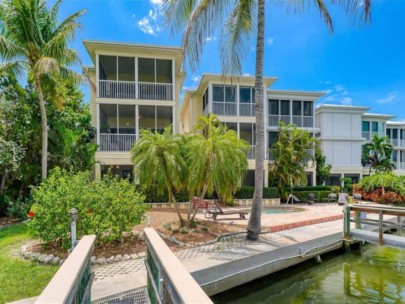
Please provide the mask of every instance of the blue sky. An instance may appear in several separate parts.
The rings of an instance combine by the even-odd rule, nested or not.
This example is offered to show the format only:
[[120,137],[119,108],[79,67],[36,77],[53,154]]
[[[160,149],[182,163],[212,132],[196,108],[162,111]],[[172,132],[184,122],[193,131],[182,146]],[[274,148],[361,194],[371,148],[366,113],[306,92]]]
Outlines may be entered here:
[[[372,108],[370,112],[392,114],[397,115],[397,120],[405,120],[405,0],[372,0],[372,23],[365,27],[360,25],[345,15],[338,8],[330,7],[335,29],[333,34],[329,33],[317,11],[313,8],[299,14],[294,14],[275,4],[276,0],[267,1],[266,14],[266,42],[264,75],[275,76],[279,80],[270,88],[286,90],[307,90],[324,91],[328,94],[318,103],[325,103],[368,106]],[[90,65],[91,61],[82,43],[82,39],[116,41],[178,46],[180,42],[180,36],[173,36],[163,26],[160,11],[160,0],[65,0],[60,12],[62,18],[80,9],[87,9],[87,13],[81,18],[82,28],[72,46],[79,52],[84,65]],[[198,70],[193,73],[187,68],[187,75],[184,87],[189,88],[195,87],[202,73],[220,73],[219,43],[220,33],[207,38],[207,43]],[[254,75],[254,40],[243,66],[243,73]]]

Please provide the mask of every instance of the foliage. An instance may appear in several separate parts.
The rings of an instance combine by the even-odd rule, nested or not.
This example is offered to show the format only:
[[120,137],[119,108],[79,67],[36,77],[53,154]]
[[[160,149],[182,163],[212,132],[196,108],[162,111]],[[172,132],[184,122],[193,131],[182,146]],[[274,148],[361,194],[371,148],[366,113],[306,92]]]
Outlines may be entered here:
[[378,202],[380,203],[389,204],[401,204],[405,202],[404,197],[402,197],[398,194],[394,192],[390,191],[385,192],[382,196],[381,196]]
[[[251,199],[253,196],[254,191],[254,187],[251,187],[243,186],[235,193],[234,198],[237,199]],[[264,187],[263,190],[263,197],[264,199],[277,198],[279,197],[278,190],[277,188],[273,187]]]
[[31,208],[32,204],[32,197],[28,196],[24,198],[20,197],[15,201],[10,201],[8,205],[7,212],[8,215],[17,218],[21,220],[25,220],[27,219],[27,215]]
[[48,178],[42,182],[40,186],[32,191],[34,203],[31,210],[36,214],[29,226],[46,243],[58,241],[64,249],[70,247],[70,218],[68,214],[70,208],[78,209],[77,232],[78,238],[88,234],[96,234],[98,242],[107,242],[117,240],[121,240],[123,232],[130,232],[133,226],[140,223],[147,207],[143,202],[143,198],[128,180],[122,180],[107,174],[99,181],[93,181],[88,171],[76,173],[56,168],[50,173]]
[[397,193],[400,195],[405,195],[405,188],[404,177],[397,176],[393,174],[385,173],[385,174],[381,173],[365,177],[359,182],[358,187],[364,191],[371,192],[379,188],[383,188],[388,191],[392,191]]
[[5,195],[0,195],[0,216],[6,216],[7,212],[7,209],[11,201],[9,197]]
[[315,151],[316,171],[316,175],[317,185],[322,185],[330,175],[330,170],[331,172],[332,165],[326,163],[326,156],[323,155],[322,151],[319,146],[320,145],[316,145]]
[[270,166],[270,178],[277,186],[281,199],[285,200],[287,196],[289,187],[307,183],[307,178],[305,169],[308,165],[309,160],[314,161],[314,157],[308,152],[313,149],[316,142],[316,138],[311,137],[310,133],[304,130],[298,128],[292,124],[286,126],[282,121],[279,126],[278,136],[277,140],[270,149],[270,153],[272,154],[274,161]]
[[310,192],[313,191],[328,191],[329,193],[333,192],[334,193],[339,193],[340,188],[337,186],[300,186],[298,187],[293,187],[292,191],[295,193],[297,192],[306,191]]
[[8,175],[16,174],[18,171],[20,163],[24,155],[24,151],[19,145],[12,141],[7,141],[0,137],[0,194],[2,195],[4,192],[4,187],[6,179]]
[[363,146],[362,157],[362,166],[370,165],[370,173],[373,169],[376,173],[383,172],[389,172],[395,169],[395,165],[391,159],[391,155],[393,151],[393,145],[389,143],[387,137],[380,137],[377,135],[373,135],[371,142],[368,143]]
[[21,246],[31,239],[27,225],[23,223],[0,229],[0,284],[1,288],[0,297],[0,303],[7,303],[30,297],[38,296],[49,282],[59,267],[50,265],[45,267],[35,262],[22,259],[14,256],[14,252]]
[[305,200],[304,201],[308,199],[310,194],[315,194],[316,198],[319,200],[328,198],[328,195],[332,192],[328,191],[325,191],[319,190],[317,191],[300,191],[294,192],[294,195],[301,200]]

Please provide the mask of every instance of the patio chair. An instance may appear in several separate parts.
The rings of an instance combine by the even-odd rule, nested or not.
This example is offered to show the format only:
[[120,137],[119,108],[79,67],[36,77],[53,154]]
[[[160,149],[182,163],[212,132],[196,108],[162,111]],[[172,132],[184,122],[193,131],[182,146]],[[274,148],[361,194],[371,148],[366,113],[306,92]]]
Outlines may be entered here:
[[218,215],[222,215],[239,214],[239,217],[242,219],[246,219],[245,215],[249,214],[248,213],[247,211],[235,210],[236,209],[230,210],[223,210],[219,203],[215,200],[213,200],[214,203],[216,207],[216,210],[207,210],[207,213],[212,216],[213,220],[215,221]]
[[307,202],[308,200],[308,202],[313,204],[314,203],[318,202],[318,199],[315,193],[310,193],[308,196]]
[[355,203],[359,203],[361,201],[362,197],[363,196],[359,193],[355,193],[353,196],[354,201]]
[[337,195],[334,193],[330,193],[328,196],[328,203],[336,203],[337,201]]

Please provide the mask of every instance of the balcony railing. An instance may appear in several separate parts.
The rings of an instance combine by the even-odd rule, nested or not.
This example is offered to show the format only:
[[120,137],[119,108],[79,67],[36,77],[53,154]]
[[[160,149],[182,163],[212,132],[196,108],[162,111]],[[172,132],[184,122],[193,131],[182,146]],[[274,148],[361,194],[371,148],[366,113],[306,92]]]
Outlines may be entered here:
[[400,162],[398,168],[397,169],[401,170],[405,170],[405,162]]
[[236,106],[237,104],[233,102],[213,102],[213,114],[228,116],[236,116]]
[[153,83],[140,82],[120,81],[103,80],[99,80],[98,97],[103,98],[128,99],[168,100],[173,100],[173,84]]
[[398,147],[400,142],[400,140],[398,139],[389,139],[389,142],[394,146]]
[[171,84],[154,83],[150,83],[141,82],[138,84],[139,94],[138,99],[161,100],[173,100],[173,85]]
[[132,148],[134,144],[136,139],[136,135],[134,134],[111,134],[101,133],[100,136],[100,141],[99,145],[100,147],[100,151],[130,151]]
[[297,127],[312,128],[314,127],[314,120],[313,116],[290,115],[289,115],[269,115],[269,126],[278,126],[280,121],[283,121],[286,125],[290,124],[292,118],[292,123],[296,125]]
[[247,158],[250,159],[255,159],[255,154],[256,146],[254,145],[253,144],[248,152],[247,150]]
[[377,135],[379,137],[384,137],[387,135],[383,132],[374,132],[366,131],[362,131],[362,137],[365,138],[367,139],[365,140],[369,140],[373,137],[371,136]]
[[128,99],[136,99],[136,82],[120,81],[99,80],[99,86],[98,97],[105,98]]
[[251,104],[241,103],[239,105],[239,116],[255,116],[255,104]]
[[364,132],[363,130],[362,135],[363,136],[361,137],[366,138],[366,140],[370,140],[371,136],[370,137],[370,132]]

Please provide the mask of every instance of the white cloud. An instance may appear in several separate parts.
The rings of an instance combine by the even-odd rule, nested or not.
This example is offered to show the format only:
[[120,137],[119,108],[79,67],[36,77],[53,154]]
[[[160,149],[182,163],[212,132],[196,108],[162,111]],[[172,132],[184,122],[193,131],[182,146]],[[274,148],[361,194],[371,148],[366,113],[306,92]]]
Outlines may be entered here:
[[[151,35],[156,35],[159,31],[160,33],[161,29],[158,22],[158,17],[160,14],[160,9],[162,4],[162,0],[151,0],[151,3],[152,9],[149,10],[148,15],[140,19],[137,23],[140,30],[145,33]],[[135,14],[131,15],[134,19],[135,15]]]
[[192,81],[195,82],[199,82],[201,78],[200,76],[194,76],[193,78],[192,76]]
[[352,103],[352,98],[348,97],[343,97],[342,99],[341,97],[340,103],[343,105],[351,105]]
[[216,41],[217,37],[216,39],[216,36],[209,36],[205,38],[205,42],[207,42],[207,43],[212,41]]
[[163,4],[163,0],[150,0],[152,5],[159,5]]
[[244,73],[243,76],[249,77],[247,76],[252,76],[252,75],[248,73]]
[[379,104],[381,105],[393,103],[397,98],[398,97],[396,93],[394,92],[390,92],[386,97],[381,99],[377,100],[377,104]]
[[[352,104],[352,99],[349,95],[349,91],[347,90],[346,89],[344,84],[336,84],[338,85],[333,85],[327,89],[323,90],[325,91],[325,95],[320,101],[318,104],[322,104],[329,103],[333,104],[350,105]],[[326,82],[320,82],[324,84],[328,83],[331,84],[329,81],[324,81]]]
[[269,45],[269,46],[274,44],[275,38],[276,37],[269,37],[267,40],[267,45]]

